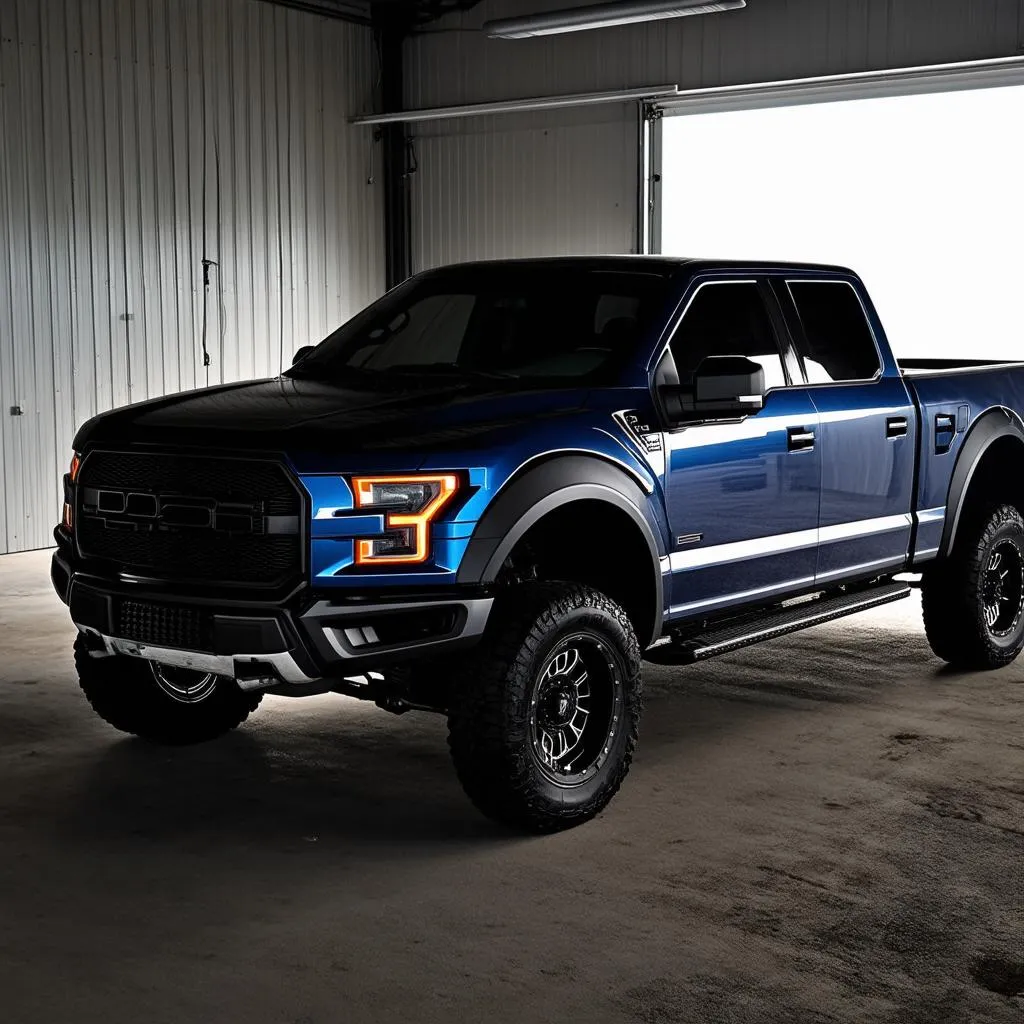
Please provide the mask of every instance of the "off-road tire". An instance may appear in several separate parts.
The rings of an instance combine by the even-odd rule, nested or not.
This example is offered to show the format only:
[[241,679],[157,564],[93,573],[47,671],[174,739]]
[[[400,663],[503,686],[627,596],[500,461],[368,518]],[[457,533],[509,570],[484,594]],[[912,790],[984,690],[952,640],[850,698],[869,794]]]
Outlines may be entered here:
[[217,676],[216,687],[198,703],[179,703],[165,693],[157,683],[148,661],[138,658],[120,655],[95,658],[90,655],[84,638],[80,634],[75,643],[75,661],[81,688],[94,711],[114,728],[152,742],[167,745],[188,745],[211,740],[237,727],[258,707],[262,695],[243,692],[232,679]]
[[1024,607],[1018,607],[1011,627],[997,635],[986,620],[986,578],[995,553],[1000,550],[1009,555],[1015,550],[1024,565],[1024,520],[1015,506],[1001,505],[969,518],[964,522],[951,555],[926,571],[922,583],[922,601],[926,634],[933,653],[954,667],[966,670],[991,670],[1003,667],[1014,661],[1024,647]]
[[[642,706],[641,651],[627,614],[607,596],[586,586],[569,583],[525,583],[510,588],[496,599],[483,641],[465,660],[453,679],[448,717],[450,750],[460,782],[473,803],[488,817],[529,832],[552,832],[575,826],[597,815],[615,795],[628,772],[637,740]],[[587,647],[587,657],[600,661],[592,675],[605,677],[611,711],[593,719],[597,761],[580,776],[553,777],[553,768],[544,765],[537,749],[537,699],[550,677],[541,675],[572,649],[571,644]]]

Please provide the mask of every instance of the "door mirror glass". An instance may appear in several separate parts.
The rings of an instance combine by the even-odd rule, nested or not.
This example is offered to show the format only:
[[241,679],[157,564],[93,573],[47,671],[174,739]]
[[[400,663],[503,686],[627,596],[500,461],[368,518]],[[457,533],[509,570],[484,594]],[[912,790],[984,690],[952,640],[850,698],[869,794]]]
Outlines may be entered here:
[[315,349],[315,346],[311,345],[306,345],[301,347],[294,353],[292,361],[293,366],[301,361]]
[[759,412],[763,406],[765,387],[765,374],[761,365],[742,356],[708,356],[701,361],[694,374],[692,385],[661,385],[659,391],[667,416],[672,423],[698,422],[712,420],[741,418]]

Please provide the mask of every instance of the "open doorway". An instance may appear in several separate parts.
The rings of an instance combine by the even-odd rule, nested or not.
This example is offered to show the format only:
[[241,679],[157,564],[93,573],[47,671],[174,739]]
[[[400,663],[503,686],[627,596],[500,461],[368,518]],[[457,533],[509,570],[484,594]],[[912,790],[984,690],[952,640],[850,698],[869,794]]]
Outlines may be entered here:
[[843,264],[860,273],[873,296],[898,357],[1024,359],[1024,132],[1024,85],[664,117],[662,125],[661,251],[668,255],[808,261]]

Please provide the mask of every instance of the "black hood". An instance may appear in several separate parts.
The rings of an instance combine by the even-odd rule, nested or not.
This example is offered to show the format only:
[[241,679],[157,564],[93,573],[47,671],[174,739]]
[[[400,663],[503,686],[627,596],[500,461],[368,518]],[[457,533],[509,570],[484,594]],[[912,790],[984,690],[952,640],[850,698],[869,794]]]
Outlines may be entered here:
[[277,379],[221,386],[175,395],[117,409],[94,418],[82,427],[75,439],[76,451],[95,445],[146,444],[219,447],[237,449],[323,449],[358,451],[399,447],[421,451],[449,443],[470,444],[494,430],[541,416],[557,416],[581,408],[587,389],[513,391],[516,382],[473,380],[433,380],[426,384],[410,382],[409,387],[367,388],[288,378]]

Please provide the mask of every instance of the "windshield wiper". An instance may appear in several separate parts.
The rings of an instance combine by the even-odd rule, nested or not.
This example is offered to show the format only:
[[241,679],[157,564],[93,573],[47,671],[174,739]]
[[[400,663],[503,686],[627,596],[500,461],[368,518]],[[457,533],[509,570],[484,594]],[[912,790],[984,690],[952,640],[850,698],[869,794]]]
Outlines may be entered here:
[[307,380],[336,384],[343,384],[354,381],[365,383],[371,383],[379,376],[375,373],[358,367],[345,366],[334,372],[328,367],[314,366],[307,366],[299,370],[297,366],[293,366],[284,372],[284,376],[294,379]]
[[382,369],[376,372],[385,373],[394,372],[403,374],[424,373],[440,373],[488,379],[501,379],[512,380],[519,379],[519,375],[513,373],[465,366],[452,362],[418,363],[396,364]]

